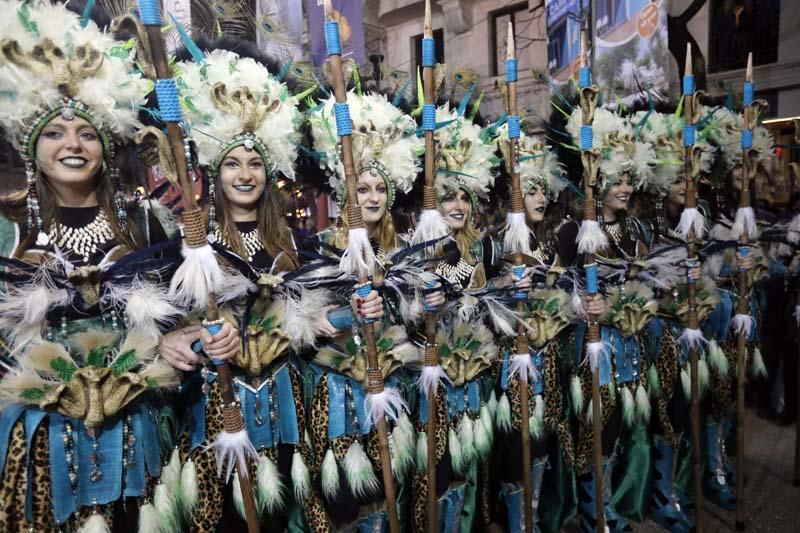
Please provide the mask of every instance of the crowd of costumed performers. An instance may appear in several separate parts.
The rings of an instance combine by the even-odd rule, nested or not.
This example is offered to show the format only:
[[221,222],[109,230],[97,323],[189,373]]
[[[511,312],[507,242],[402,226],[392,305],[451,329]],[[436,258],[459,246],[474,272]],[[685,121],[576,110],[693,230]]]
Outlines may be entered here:
[[[575,83],[552,93],[550,117],[520,117],[513,28],[509,26],[502,115],[486,118],[474,89],[449,90],[444,65],[436,65],[427,1],[420,70],[401,90],[362,79],[354,62],[342,57],[338,23],[331,13],[324,26],[329,58],[319,83],[302,87],[286,64],[242,40],[191,38],[185,27],[163,18],[158,1],[140,0],[136,12],[108,13],[92,1],[78,6],[42,1],[0,0],[0,129],[24,165],[26,187],[0,198],[0,331],[4,349],[0,385],[0,530],[81,532],[352,531],[364,532],[543,531],[627,531],[647,519],[675,533],[697,530],[712,506],[737,511],[737,525],[746,521],[744,392],[767,403],[777,381],[793,375],[792,291],[800,253],[800,216],[756,203],[753,180],[765,180],[775,149],[748,71],[741,96],[722,105],[695,90],[690,64],[675,103],[603,101],[583,56]],[[333,194],[341,214],[332,226],[302,239],[288,228],[285,183],[311,180]],[[155,164],[183,194],[180,209],[169,209],[142,192],[143,176]],[[162,29],[173,24],[184,46],[167,54]],[[784,417],[792,417],[797,387],[786,384]]]

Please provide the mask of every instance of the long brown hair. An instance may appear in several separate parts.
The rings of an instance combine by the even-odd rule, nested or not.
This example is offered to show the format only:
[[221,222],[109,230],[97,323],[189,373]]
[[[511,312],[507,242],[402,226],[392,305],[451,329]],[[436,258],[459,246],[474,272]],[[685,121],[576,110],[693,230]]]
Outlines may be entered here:
[[[95,191],[97,196],[99,206],[103,211],[109,222],[116,242],[131,250],[145,244],[144,236],[135,224],[127,224],[127,231],[121,226],[114,200],[115,191],[108,171],[104,164],[102,171],[96,177]],[[42,231],[48,231],[60,218],[59,208],[55,199],[55,192],[43,173],[37,169],[35,175],[35,184],[42,222]],[[27,224],[27,206],[28,190],[24,189],[0,197],[0,213],[11,221],[16,222],[22,226]],[[14,257],[22,257],[25,252],[31,248],[36,241],[38,235],[27,227],[27,233],[21,240],[14,252]]]
[[[260,239],[264,249],[270,257],[277,259],[281,252],[288,258],[291,265],[279,264],[281,271],[297,268],[298,261],[286,220],[283,214],[286,203],[282,192],[268,176],[266,186],[257,207],[257,220]],[[229,215],[228,200],[224,195],[217,176],[218,183],[215,189],[214,201],[218,207],[217,212],[220,233],[224,241],[230,244],[233,252],[241,256],[246,256],[244,243],[234,222]]]

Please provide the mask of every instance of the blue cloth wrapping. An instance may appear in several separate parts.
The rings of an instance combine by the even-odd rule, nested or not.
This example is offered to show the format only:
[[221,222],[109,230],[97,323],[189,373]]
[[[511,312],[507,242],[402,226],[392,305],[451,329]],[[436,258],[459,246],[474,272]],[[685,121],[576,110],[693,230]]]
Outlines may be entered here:
[[[58,524],[63,524],[77,509],[76,501],[72,491],[68,473],[64,438],[63,437],[65,417],[58,414],[51,414],[49,428],[49,454],[51,481],[51,492],[54,517]],[[77,457],[73,453],[73,458]]]
[[138,440],[142,441],[143,452],[140,456],[137,449],[137,460],[141,461],[143,455],[148,474],[152,477],[156,477],[160,476],[162,465],[161,449],[160,444],[155,413],[147,404],[141,403],[139,409],[141,424],[141,434],[137,436]]
[[173,78],[161,79],[156,80],[155,89],[161,115],[161,119],[165,122],[179,123],[183,121],[181,110],[177,85]]
[[745,82],[743,90],[743,106],[747,106],[751,105],[754,99],[754,84],[751,82]]
[[[107,421],[102,428],[96,431],[96,439],[98,444],[99,466],[102,476],[98,481],[94,482],[89,479],[92,469],[87,462],[83,462],[78,470],[78,477],[77,498],[79,507],[110,503],[120,498],[122,481],[121,477],[122,465],[122,442],[123,426],[121,417],[117,417],[112,421]],[[93,444],[82,421],[74,420],[73,425],[73,439],[76,458],[88,458],[93,451]]]
[[138,6],[141,22],[147,26],[161,26],[160,7],[158,0],[138,0]]
[[584,88],[591,86],[591,71],[590,67],[579,67],[579,87]]
[[588,150],[592,149],[593,145],[593,135],[592,126],[588,125],[582,125],[580,131],[580,139],[581,145],[580,147],[582,151]]
[[537,371],[540,378],[531,384],[531,388],[534,395],[540,395],[544,393],[543,367],[544,359],[543,354],[543,350],[531,350],[531,357],[534,367]]
[[[451,419],[464,412],[470,412],[476,415],[480,410],[481,403],[480,384],[477,380],[473,380],[455,388],[450,382],[445,382],[445,401],[447,402],[448,416]],[[419,394],[419,421],[422,425],[427,423],[427,398],[425,394]]]
[[519,139],[521,134],[521,128],[520,117],[516,115],[510,115],[507,117],[508,127],[508,133],[509,139]]
[[741,135],[741,149],[748,149],[752,148],[753,144],[753,130],[742,130]]
[[[216,323],[210,324],[204,328],[213,336],[217,334],[221,331],[222,327],[222,323]],[[215,366],[219,366],[227,363],[223,360],[216,359],[212,357],[210,359]]]
[[685,75],[683,78],[683,91],[684,95],[693,95],[694,93],[695,81],[695,77],[692,75]]
[[[332,440],[343,435],[366,435],[371,428],[371,421],[367,416],[365,408],[365,392],[363,386],[357,381],[338,373],[330,372],[326,375],[328,380],[329,410],[328,439]],[[345,390],[348,381],[350,385],[357,420],[354,420],[348,411]]]
[[342,52],[341,47],[341,41],[339,31],[339,26],[337,21],[326,21],[324,25],[325,38],[326,42],[327,52],[329,56],[334,55],[341,55]]
[[518,73],[517,69],[518,67],[516,58],[510,58],[506,60],[506,82],[516,82],[518,78]]
[[661,353],[661,346],[666,325],[666,322],[663,318],[655,317],[649,321],[646,327],[645,339],[646,343],[645,344],[647,352],[646,355],[648,360],[652,365],[657,360]]
[[685,125],[683,133],[683,146],[687,147],[695,145],[695,129],[693,125]]
[[422,38],[422,67],[435,67],[435,44],[434,39],[430,38]]
[[712,337],[720,341],[724,341],[727,337],[734,309],[733,297],[730,291],[724,290],[718,290],[720,301],[716,308],[709,315],[705,323],[705,327]]
[[0,410],[0,474],[3,474],[4,472],[8,450],[10,435],[14,425],[25,410],[25,405],[21,404],[11,404]]
[[592,264],[584,265],[584,267],[586,278],[586,291],[588,295],[592,295],[597,294],[599,289],[598,272],[598,267],[596,263],[590,263]]
[[349,306],[344,306],[337,309],[333,309],[327,312],[327,318],[333,327],[340,331],[347,330],[351,328],[354,322],[354,316],[352,310]]
[[[368,282],[361,286],[355,291],[358,296],[362,298],[366,298],[372,290],[372,284]],[[361,323],[366,324],[374,323],[376,319],[365,318],[360,320]]]
[[[432,305],[426,304],[428,303],[423,303],[423,307],[426,312],[435,312],[438,310],[438,306]],[[429,289],[433,289],[436,285],[436,281],[431,280],[425,283],[425,287]]]
[[[142,435],[143,431],[142,426],[149,421],[144,418],[141,409],[131,414],[131,431],[135,438],[132,456],[135,464],[128,462],[125,472],[125,483],[123,495],[127,497],[137,497],[144,494],[146,485],[145,467],[146,461],[143,456],[144,452]],[[149,416],[145,411],[144,416]],[[151,445],[151,448],[156,447]]]
[[[273,374],[276,404],[276,421],[273,427],[270,417],[270,411],[273,407],[270,402],[271,389],[266,381],[258,389],[254,389],[241,382],[236,382],[237,390],[242,406],[246,427],[252,443],[258,450],[271,448],[279,443],[298,444],[299,440],[299,435],[291,381],[288,368],[284,365]],[[263,422],[259,425],[256,420],[256,401],[261,405],[258,414]]]
[[337,129],[337,133],[339,137],[352,135],[352,123],[349,111],[349,107],[347,103],[334,103],[335,118]]
[[[524,275],[526,269],[525,265],[517,265],[513,267],[513,274],[516,280],[521,280]],[[514,292],[514,299],[520,301],[527,300],[528,296],[528,292],[519,290]]]
[[436,127],[436,104],[424,104],[422,111],[422,125],[423,131],[435,131]]

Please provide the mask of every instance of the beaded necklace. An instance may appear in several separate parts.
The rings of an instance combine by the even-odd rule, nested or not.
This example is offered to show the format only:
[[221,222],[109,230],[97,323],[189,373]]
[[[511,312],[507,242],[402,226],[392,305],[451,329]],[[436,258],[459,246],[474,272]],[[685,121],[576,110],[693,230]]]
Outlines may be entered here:
[[91,256],[96,253],[101,245],[114,239],[114,233],[104,211],[100,209],[92,222],[82,227],[71,227],[58,222],[51,227],[48,232],[49,241],[54,243],[61,250],[66,250],[88,262]]

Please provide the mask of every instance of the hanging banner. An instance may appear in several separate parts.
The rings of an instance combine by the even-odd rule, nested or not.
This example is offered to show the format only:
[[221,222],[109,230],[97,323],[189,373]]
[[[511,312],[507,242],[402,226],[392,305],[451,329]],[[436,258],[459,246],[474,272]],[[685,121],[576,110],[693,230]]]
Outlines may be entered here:
[[[339,23],[340,35],[342,42],[342,56],[346,59],[353,58],[358,66],[365,63],[365,40],[363,26],[362,2],[358,0],[332,0],[333,14]],[[308,30],[311,40],[311,52],[315,66],[321,66],[327,57],[324,29],[325,18],[323,4],[323,0],[306,0],[306,4],[308,19]]]
[[581,22],[588,11],[589,0],[545,0],[548,53],[548,73],[551,81],[555,86],[559,86],[576,77],[579,60]]
[[668,79],[669,59],[666,0],[594,0],[592,13],[594,33],[593,39],[594,59],[593,71],[596,82],[604,92],[605,101],[612,103],[618,100],[628,105],[639,99],[665,100],[669,98],[669,86]]
[[303,22],[302,3],[296,0],[256,0],[256,33],[258,45],[261,50],[273,57],[279,58],[284,61],[293,60],[300,60],[302,56],[301,44],[303,28]]

